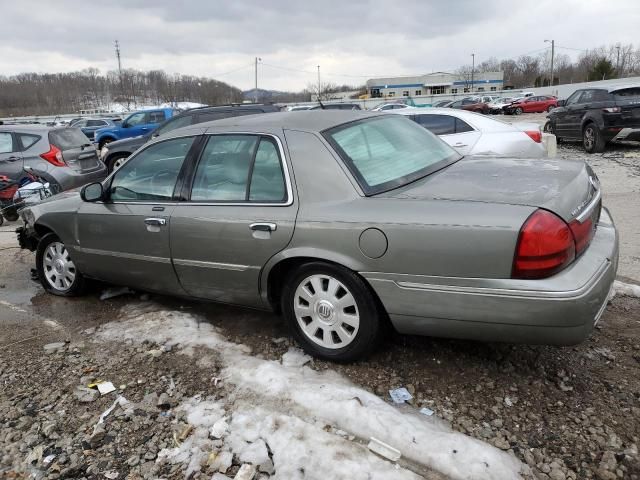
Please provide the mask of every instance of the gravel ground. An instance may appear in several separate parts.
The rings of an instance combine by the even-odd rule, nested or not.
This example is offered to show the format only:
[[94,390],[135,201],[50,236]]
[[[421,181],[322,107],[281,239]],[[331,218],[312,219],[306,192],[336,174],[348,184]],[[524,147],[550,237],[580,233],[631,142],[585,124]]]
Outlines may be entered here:
[[[129,478],[184,478],[187,464],[158,461],[158,452],[181,443],[192,434],[186,418],[175,411],[176,404],[195,395],[224,399],[228,393],[225,385],[211,382],[221,371],[214,351],[208,350],[206,365],[152,343],[130,344],[94,340],[93,330],[111,322],[135,297],[123,296],[101,303],[98,290],[83,298],[67,300],[48,296],[28,278],[34,255],[16,249],[10,225],[0,228],[0,377],[0,478]],[[409,408],[426,406],[455,429],[510,452],[531,467],[535,479],[640,479],[640,299],[618,296],[612,300],[591,339],[576,347],[515,346],[393,335],[370,359],[350,366],[314,361],[309,366],[318,371],[332,370],[389,401],[388,389],[405,386],[414,397]],[[603,182],[606,200],[622,233],[621,276],[637,281],[638,223],[627,225],[638,213],[638,161],[633,148],[625,146],[589,159]],[[195,313],[220,329],[229,340],[250,346],[257,357],[279,359],[292,345],[280,318],[267,313],[210,304],[190,303],[164,297],[151,297],[166,308]],[[102,397],[80,389],[96,379],[111,380],[118,391]],[[131,408],[117,407],[101,427],[95,428],[100,416],[120,393],[131,402]],[[211,478],[220,467],[209,458],[192,478]],[[577,146],[562,145],[559,156],[581,155]],[[234,457],[225,474],[232,479],[241,465],[240,459]],[[324,478],[319,471],[307,471],[299,478]],[[265,480],[272,471],[259,473]]]

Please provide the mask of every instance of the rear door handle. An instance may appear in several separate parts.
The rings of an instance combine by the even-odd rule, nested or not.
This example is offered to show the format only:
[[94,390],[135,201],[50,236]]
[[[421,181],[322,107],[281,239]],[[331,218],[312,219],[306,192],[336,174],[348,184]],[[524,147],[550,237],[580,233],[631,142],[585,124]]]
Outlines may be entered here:
[[272,232],[276,230],[277,228],[277,224],[273,223],[252,223],[249,227],[251,230],[256,231]]
[[455,146],[453,147],[465,147],[469,146],[467,144],[457,143],[453,145]]
[[10,157],[8,157],[7,160],[8,162],[12,162],[19,161],[20,159],[20,157],[12,156]]
[[166,225],[166,219],[162,218],[146,218],[144,221],[145,224],[149,226],[162,226]]

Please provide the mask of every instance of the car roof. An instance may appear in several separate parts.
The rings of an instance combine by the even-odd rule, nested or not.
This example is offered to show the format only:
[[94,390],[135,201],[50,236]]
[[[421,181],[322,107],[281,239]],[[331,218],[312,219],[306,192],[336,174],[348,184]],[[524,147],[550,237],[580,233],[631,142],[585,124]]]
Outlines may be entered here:
[[470,124],[474,127],[483,131],[502,131],[518,129],[512,125],[497,119],[481,114],[464,110],[460,110],[448,108],[426,107],[421,108],[409,107],[409,108],[397,110],[392,110],[385,113],[387,115],[391,114],[396,115],[403,115],[405,116],[418,114],[435,115],[447,115],[459,118]]
[[607,89],[609,93],[615,91],[633,88],[640,88],[640,84],[627,84],[625,85],[617,85],[609,86]]
[[361,110],[310,110],[306,111],[286,112],[277,112],[255,115],[233,117],[202,123],[197,126],[229,129],[229,127],[247,128],[253,130],[262,128],[275,129],[290,129],[320,132],[332,127],[353,121],[385,115],[381,112],[369,112]]
[[[44,124],[5,124],[0,126],[0,131],[12,131],[16,130],[31,131],[49,131],[60,127],[55,127]],[[63,127],[66,128],[75,128],[73,127]]]

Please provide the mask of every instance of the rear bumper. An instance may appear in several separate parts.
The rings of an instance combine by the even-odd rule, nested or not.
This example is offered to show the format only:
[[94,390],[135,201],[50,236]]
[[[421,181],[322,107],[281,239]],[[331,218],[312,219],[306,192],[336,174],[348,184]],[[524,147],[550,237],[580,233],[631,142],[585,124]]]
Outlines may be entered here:
[[461,278],[369,273],[362,274],[376,291],[397,330],[401,333],[517,343],[569,345],[579,343],[588,337],[605,308],[612,285],[616,276],[618,259],[618,234],[607,210],[603,209],[597,232],[587,251],[567,269],[549,279],[529,280]]
[[625,140],[636,141],[640,141],[640,128],[624,128],[611,139],[615,141],[619,140],[621,141]]

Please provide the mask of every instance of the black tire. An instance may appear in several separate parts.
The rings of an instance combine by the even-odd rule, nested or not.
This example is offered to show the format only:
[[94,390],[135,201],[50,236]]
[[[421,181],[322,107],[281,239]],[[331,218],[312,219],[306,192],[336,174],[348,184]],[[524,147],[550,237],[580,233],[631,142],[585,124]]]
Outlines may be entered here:
[[45,258],[49,246],[56,242],[64,246],[63,242],[54,233],[49,233],[44,236],[38,244],[36,255],[36,267],[39,279],[44,289],[51,294],[65,297],[78,296],[84,293],[86,287],[86,283],[85,279],[79,270],[74,266],[75,271],[73,281],[65,288],[63,287],[59,288],[53,286],[48,278],[47,274],[53,267],[45,266]]
[[[303,265],[293,272],[289,280],[284,286],[281,298],[281,308],[285,319],[295,339],[307,353],[317,358],[337,362],[350,362],[365,357],[378,345],[386,320],[384,311],[364,280],[353,272],[343,267],[322,262],[314,262]],[[330,277],[342,284],[354,299],[359,319],[359,324],[355,335],[346,346],[334,348],[323,347],[310,338],[302,329],[294,310],[296,291],[303,282],[313,276],[325,276]],[[317,302],[309,307],[316,311]],[[335,343],[335,338],[331,334],[332,342]]]
[[4,218],[0,213],[0,225],[1,227],[4,223]]
[[6,218],[6,220],[10,222],[14,222],[18,220],[19,216],[18,212],[16,208],[7,208],[3,213],[4,218]]
[[114,171],[115,167],[115,163],[119,160],[128,158],[129,154],[117,154],[119,155],[114,154],[114,155],[107,158],[106,164],[108,171],[109,175],[110,174]]
[[551,112],[555,108],[553,105],[549,105],[551,106],[548,106],[546,110],[547,112]]
[[523,113],[523,109],[521,107],[517,107],[516,109],[515,107],[514,114],[517,115],[521,115]]
[[583,145],[587,153],[600,153],[604,152],[605,148],[606,142],[602,134],[597,126],[593,123],[589,123],[584,126],[583,132]]

